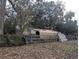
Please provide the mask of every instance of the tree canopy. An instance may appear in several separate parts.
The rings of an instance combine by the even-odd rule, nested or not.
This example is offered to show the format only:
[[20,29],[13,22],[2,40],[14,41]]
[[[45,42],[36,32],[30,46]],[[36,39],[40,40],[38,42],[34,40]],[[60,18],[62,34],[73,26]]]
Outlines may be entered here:
[[54,27],[56,23],[62,21],[63,19],[63,15],[64,11],[63,13],[64,9],[64,4],[63,6],[62,2],[56,2],[53,1],[49,2],[43,2],[39,3],[41,2],[37,2],[33,5],[32,9],[33,7],[32,12],[34,17],[33,18],[34,22],[32,24],[37,26],[38,28],[40,25],[41,28],[48,27],[52,27],[53,26]]
[[[8,0],[10,4],[7,9],[3,8],[3,9],[7,11],[4,12],[6,12],[4,16],[3,14],[4,17],[6,15],[10,21],[7,20],[7,18],[5,22],[4,22],[7,27],[6,27],[7,29],[10,23],[11,25],[11,21],[13,24],[15,24],[12,29],[14,28],[16,31],[16,26],[17,26],[19,27],[21,32],[22,32],[27,28],[31,27],[36,28],[46,29],[48,27],[49,29],[53,28],[53,30],[55,30],[63,32],[72,32],[77,31],[77,21],[75,20],[73,21],[72,19],[75,15],[75,13],[71,11],[69,11],[65,13],[65,6],[62,1],[59,1],[59,0],[56,2],[52,1],[48,2],[41,0],[36,0],[36,2],[35,2],[32,0]],[[12,18],[13,20],[14,18],[15,22],[14,21],[12,22]],[[4,7],[6,7],[5,5],[4,3]],[[6,0],[5,1],[6,3]],[[10,6],[12,7],[9,7]],[[70,28],[72,29],[69,29]]]

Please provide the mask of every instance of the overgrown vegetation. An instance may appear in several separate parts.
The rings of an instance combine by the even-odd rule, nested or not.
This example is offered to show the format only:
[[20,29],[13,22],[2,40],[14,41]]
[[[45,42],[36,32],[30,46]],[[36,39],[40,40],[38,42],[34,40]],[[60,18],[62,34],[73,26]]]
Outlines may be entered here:
[[[21,1],[17,0],[16,2],[16,0],[12,1],[13,0],[8,0],[12,7],[9,7],[10,8],[9,10],[7,7],[7,13],[8,11],[7,16],[9,16],[11,20],[10,21],[6,20],[5,22],[5,26],[4,29],[7,33],[10,32],[8,33],[12,32],[15,33],[14,31],[18,30],[14,27],[18,26],[20,31],[23,32],[24,30],[30,28],[28,27],[39,28],[44,29],[49,28],[49,29],[53,28],[53,29],[64,33],[66,34],[70,33],[69,34],[73,33],[72,34],[76,32],[76,34],[78,30],[76,29],[78,29],[77,22],[74,18],[74,21],[72,20],[74,16],[75,18],[75,13],[71,11],[69,11],[65,12],[65,6],[62,1],[53,2],[55,1],[48,2],[42,1],[44,0],[39,1],[37,0],[36,2],[32,3],[34,1],[31,1],[27,0],[27,1],[25,0]],[[16,20],[16,22],[14,22],[15,18]],[[11,8],[13,9],[11,10],[10,10]],[[15,13],[17,14],[15,15],[14,13]],[[15,11],[13,12],[11,11]],[[14,20],[12,20],[13,18]]]
[[13,35],[0,35],[0,46],[12,46],[21,45],[25,44],[25,39],[23,39],[23,36]]
[[[70,34],[75,35],[73,34],[79,35],[77,34],[78,28],[78,27],[76,19],[73,20],[75,21],[71,20],[74,18],[72,17],[75,17],[75,13],[73,11],[69,11],[65,12],[65,6],[62,1],[59,1],[59,0],[56,2],[52,1],[48,2],[41,0],[36,0],[36,2],[35,2],[32,0],[8,0],[9,4],[10,3],[7,7],[5,4],[6,4],[6,0],[0,0],[0,1],[2,5],[0,5],[1,6],[0,11],[0,21],[1,19],[0,24],[0,32],[1,34],[5,33],[3,34],[9,34],[13,36],[7,36],[7,39],[3,36],[5,35],[2,36],[0,40],[1,40],[2,43],[6,43],[7,40],[8,39],[11,43],[17,45],[18,42],[18,44],[20,43],[24,43],[20,41],[22,41],[21,37],[15,36],[12,35],[15,34],[18,32],[22,33],[21,34],[25,31],[24,30],[29,28],[30,27],[36,28],[47,29],[47,28],[55,30],[61,32],[65,34],[69,34],[72,35]],[[2,3],[3,2],[5,3]]]
[[77,34],[78,28],[76,23],[77,21],[76,20],[74,21],[71,20],[65,23],[59,22],[56,26],[56,30],[61,32],[67,35],[70,34],[72,35],[76,33],[77,36]]
[[4,25],[4,34],[16,34],[16,19],[12,18],[8,18],[10,19],[6,19]]

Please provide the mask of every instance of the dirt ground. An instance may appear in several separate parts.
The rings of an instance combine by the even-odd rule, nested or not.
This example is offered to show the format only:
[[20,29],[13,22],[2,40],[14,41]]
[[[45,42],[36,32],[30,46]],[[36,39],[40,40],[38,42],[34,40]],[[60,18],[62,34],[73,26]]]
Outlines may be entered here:
[[44,43],[37,43],[29,44],[21,46],[11,47],[0,47],[0,59],[79,59],[77,58],[78,56],[77,51],[78,53],[78,48],[77,41],[69,41],[67,42],[62,42],[64,43],[58,42]]

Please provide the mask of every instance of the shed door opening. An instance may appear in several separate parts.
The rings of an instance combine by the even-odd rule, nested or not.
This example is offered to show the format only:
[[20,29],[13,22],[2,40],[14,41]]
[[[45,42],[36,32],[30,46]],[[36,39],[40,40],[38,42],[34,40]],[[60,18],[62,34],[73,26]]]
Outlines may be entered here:
[[36,35],[40,35],[39,31],[36,31]]

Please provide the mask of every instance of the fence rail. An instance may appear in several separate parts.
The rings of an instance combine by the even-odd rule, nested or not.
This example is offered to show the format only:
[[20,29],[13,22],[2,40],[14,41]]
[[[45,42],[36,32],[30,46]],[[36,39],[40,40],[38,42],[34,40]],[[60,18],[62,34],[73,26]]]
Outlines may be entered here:
[[[31,42],[48,42],[57,41],[57,35],[55,39],[51,38],[53,39],[44,39],[39,36],[41,35],[28,35],[30,36],[25,36],[26,43]],[[49,36],[47,35],[42,35],[42,37],[45,36]]]
[[[40,38],[40,35],[18,35],[20,36],[17,35],[3,35],[4,38],[8,38],[10,39],[9,40],[12,38],[9,38],[10,36],[13,38],[13,37],[18,38],[20,37],[21,38],[27,43],[32,42],[55,42],[59,41],[59,39],[58,35],[55,35],[55,38],[49,39],[47,39],[43,38],[45,39]],[[73,40],[77,40],[78,38],[78,36],[72,35],[65,35],[68,40],[68,41]],[[41,35],[44,36],[51,36],[47,34],[48,35]],[[2,37],[2,36],[1,35],[1,37]],[[8,40],[8,39],[7,39],[7,40]]]
[[[59,41],[59,39],[57,35],[53,40],[53,38],[51,39],[42,39],[41,40],[40,35],[0,35],[0,46],[4,46],[8,45],[6,46],[11,45],[9,46],[14,45],[18,45],[30,43],[38,43],[51,42],[55,42]],[[77,40],[78,38],[78,36],[68,35],[66,35],[66,38],[69,40]],[[44,36],[44,35],[43,34],[43,36]],[[46,35],[45,34],[45,36],[46,36]],[[48,35],[47,34],[47,36],[48,36]]]
[[[40,38],[40,35],[28,35],[30,36],[25,36],[26,42],[48,42],[46,41],[51,42],[59,41],[59,39],[57,35],[53,40],[53,38],[51,39],[44,39]],[[78,36],[70,35],[65,35],[68,40],[68,41],[73,40],[77,40],[78,38]],[[47,35],[41,35],[44,36],[49,36]]]

